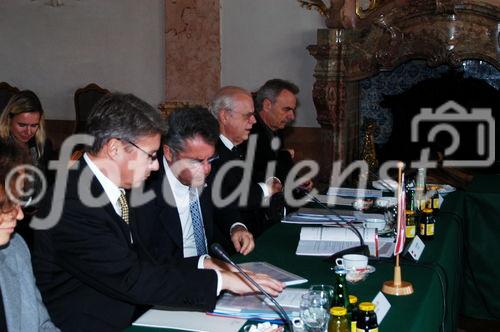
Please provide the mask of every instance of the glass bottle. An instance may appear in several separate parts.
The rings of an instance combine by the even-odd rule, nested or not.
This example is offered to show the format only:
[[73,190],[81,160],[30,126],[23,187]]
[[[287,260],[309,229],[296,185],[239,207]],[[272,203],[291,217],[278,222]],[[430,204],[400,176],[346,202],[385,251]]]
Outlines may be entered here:
[[410,210],[415,211],[417,210],[416,205],[416,196],[415,185],[413,181],[410,181],[406,186],[406,198],[407,196],[406,203],[406,210]]
[[346,315],[347,313],[347,309],[343,307],[335,307],[337,306],[330,308],[330,319],[328,325],[328,332],[349,332],[350,330],[347,317]]
[[342,307],[347,308],[349,303],[348,295],[347,291],[346,282],[346,275],[347,271],[341,267],[336,266],[334,270],[335,274],[334,293],[334,298],[332,302],[332,307]]
[[375,311],[375,304],[370,302],[363,302],[359,304],[359,311],[357,323],[356,328],[356,332],[378,332],[378,326],[377,317]]
[[424,209],[420,220],[419,231],[419,235],[424,239],[425,239],[429,240],[434,238],[435,232],[435,219],[433,215],[432,214],[432,209]]
[[349,305],[347,311],[347,316],[348,320],[350,323],[350,331],[352,332],[356,332],[356,327],[358,315],[358,309],[357,305],[358,299],[357,297],[353,295],[349,295]]
[[436,215],[440,208],[440,202],[438,188],[440,187],[435,186],[432,188],[434,192],[431,198],[432,205],[431,207],[433,210],[434,215]]
[[412,239],[415,237],[416,233],[416,229],[417,227],[415,217],[415,211],[410,210],[406,210],[406,239]]
[[424,168],[419,168],[417,172],[416,181],[416,192],[417,210],[421,211],[425,209],[426,199],[425,190],[426,192],[426,187],[425,183],[426,179],[426,169]]

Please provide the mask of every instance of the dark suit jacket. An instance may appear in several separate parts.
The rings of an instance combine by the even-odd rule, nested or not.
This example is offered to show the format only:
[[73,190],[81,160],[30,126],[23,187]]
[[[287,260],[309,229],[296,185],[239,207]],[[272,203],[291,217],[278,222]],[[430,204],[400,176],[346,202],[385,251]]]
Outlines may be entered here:
[[[287,176],[294,163],[289,152],[283,149],[283,139],[281,131],[273,132],[268,128],[260,117],[256,112],[255,117],[257,122],[252,126],[251,135],[257,135],[257,142],[253,167],[253,179],[257,182],[266,182],[266,174],[268,162],[277,161],[275,175],[284,185]],[[279,137],[281,144],[277,150],[273,150],[271,147],[271,142],[274,137]],[[241,144],[241,148],[245,151],[245,156],[248,148],[248,140]]]
[[[177,261],[183,258],[183,241],[182,230],[178,212],[172,191],[164,170],[161,157],[160,162],[160,170],[156,172],[148,179],[146,188],[154,191],[155,195],[154,200],[138,209],[139,227],[139,231],[148,249],[157,259],[165,259],[168,261]],[[206,238],[209,251],[212,243],[219,242],[229,251],[234,250],[229,238],[230,228],[236,222],[243,222],[237,210],[233,208],[224,208],[220,209],[215,207],[211,198],[212,183],[208,181],[199,198],[201,207]]]
[[[248,199],[241,205],[238,198],[230,204],[238,209],[240,214],[249,230],[256,236],[260,234],[266,227],[269,222],[267,214],[267,208],[263,207],[262,203],[264,195],[261,186],[251,177],[248,188],[244,188],[248,194]],[[244,176],[244,169],[240,167],[232,167],[227,172],[222,179],[221,190],[221,196],[223,199],[229,196],[242,183]],[[242,160],[241,156],[227,148],[219,138],[216,148],[219,159],[213,162],[211,176],[213,182],[221,167],[227,163],[234,160]]]
[[[136,310],[142,305],[158,305],[194,308],[204,310],[210,310],[215,306],[217,277],[214,271],[196,269],[197,259],[186,259],[173,264],[167,264],[153,256],[147,249],[138,234],[134,209],[130,208],[130,229],[116,213],[95,176],[89,171],[82,174],[87,165],[82,158],[77,170],[70,171],[65,197],[55,197],[63,202],[63,211],[56,226],[48,230],[36,231],[33,258],[33,263],[37,282],[48,310],[55,324],[65,331],[120,331],[129,326],[135,316]],[[81,176],[85,178],[84,185],[89,186],[93,197],[99,197],[104,207],[89,207],[84,204],[78,194],[78,182]],[[52,202],[52,192],[39,210],[39,217],[48,215]],[[135,243],[130,243],[130,233]]]

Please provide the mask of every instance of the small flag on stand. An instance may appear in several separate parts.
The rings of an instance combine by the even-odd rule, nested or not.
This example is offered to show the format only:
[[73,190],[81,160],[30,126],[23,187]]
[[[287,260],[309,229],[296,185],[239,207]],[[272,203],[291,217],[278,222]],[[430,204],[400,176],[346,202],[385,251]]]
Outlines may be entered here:
[[395,247],[394,250],[394,256],[399,255],[403,250],[405,242],[406,234],[406,204],[405,189],[404,191],[405,186],[404,173],[402,173],[401,180],[401,185],[398,192],[398,209],[397,213],[398,223],[398,227]]
[[385,281],[382,288],[382,292],[392,295],[400,296],[409,295],[414,292],[412,284],[409,282],[402,280],[401,272],[401,268],[399,260],[399,256],[403,249],[405,240],[406,220],[406,207],[404,185],[404,174],[402,170],[404,166],[403,163],[398,163],[398,206],[397,229],[397,237],[394,252],[396,260],[394,270],[394,276],[393,280]]

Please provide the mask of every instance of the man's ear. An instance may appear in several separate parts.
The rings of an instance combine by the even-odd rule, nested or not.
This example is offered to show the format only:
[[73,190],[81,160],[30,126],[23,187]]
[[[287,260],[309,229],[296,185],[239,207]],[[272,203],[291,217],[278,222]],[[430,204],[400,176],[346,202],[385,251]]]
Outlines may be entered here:
[[220,120],[222,124],[226,124],[229,120],[228,118],[230,117],[229,111],[225,109],[223,109],[219,111],[219,120]]
[[112,138],[106,142],[103,147],[105,153],[110,159],[115,160],[121,158],[121,151],[124,149],[123,144],[121,141],[115,138]]
[[266,97],[263,101],[262,106],[262,111],[268,112],[271,109],[272,105],[272,101],[267,98]]
[[173,151],[167,144],[163,144],[162,146],[163,154],[168,162],[169,164],[173,162],[174,157],[173,155]]

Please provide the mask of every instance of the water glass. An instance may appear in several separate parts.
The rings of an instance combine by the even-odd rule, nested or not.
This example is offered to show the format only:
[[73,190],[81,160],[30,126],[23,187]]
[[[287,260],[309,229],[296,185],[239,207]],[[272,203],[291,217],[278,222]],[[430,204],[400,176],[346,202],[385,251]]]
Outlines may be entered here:
[[325,307],[325,300],[320,294],[312,292],[313,293],[306,293],[302,295],[300,305],[300,315],[301,319],[306,331],[311,332],[324,332],[329,319],[328,311]]
[[322,284],[318,284],[316,285],[311,285],[309,289],[309,293],[315,293],[320,295],[324,301],[324,305],[325,309],[329,310],[330,307],[335,295],[333,286],[329,285]]

